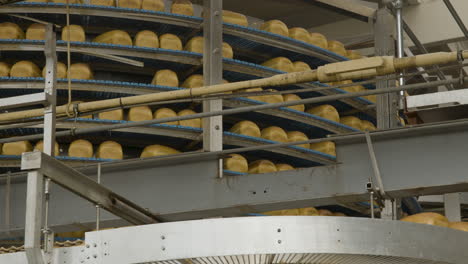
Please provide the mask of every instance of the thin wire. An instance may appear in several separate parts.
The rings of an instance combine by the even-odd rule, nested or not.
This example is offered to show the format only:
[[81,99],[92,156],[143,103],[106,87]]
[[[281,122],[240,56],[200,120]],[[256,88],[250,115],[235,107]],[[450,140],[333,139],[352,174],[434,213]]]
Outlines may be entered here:
[[66,0],[66,17],[67,35],[68,33],[67,40],[67,80],[68,96],[68,100],[66,110],[66,114],[69,118],[74,116],[74,114],[69,112],[69,109],[72,102],[71,80],[71,47],[70,41],[71,37],[70,20],[70,8],[69,3],[70,5],[70,0]]

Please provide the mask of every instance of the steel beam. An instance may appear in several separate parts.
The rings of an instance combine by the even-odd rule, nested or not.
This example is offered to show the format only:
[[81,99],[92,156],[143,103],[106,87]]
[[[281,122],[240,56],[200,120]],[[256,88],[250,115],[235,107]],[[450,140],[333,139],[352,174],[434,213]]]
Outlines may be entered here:
[[[365,186],[373,172],[365,137],[352,136],[347,138],[333,139],[337,144],[339,163],[331,166],[307,168],[277,173],[217,178],[217,160],[221,157],[215,153],[183,154],[179,156],[124,161],[102,165],[103,180],[107,187],[158,214],[160,220],[171,221],[221,216],[233,216],[279,209],[368,201],[369,195]],[[429,125],[424,129],[404,128],[387,131],[370,133],[385,192],[394,199],[407,197],[468,191],[468,177],[466,173],[465,159],[466,147],[459,142],[468,142],[468,122],[452,122],[450,126],[444,125]],[[50,224],[58,232],[84,226],[94,230],[95,224],[95,207],[59,187],[54,193],[54,197],[51,201],[51,211]],[[15,230],[19,231],[23,229],[24,201],[25,183],[15,179],[12,184],[12,223],[15,223]],[[101,223],[103,227],[126,224],[110,214],[103,214]],[[82,168],[83,173],[95,178],[96,166]],[[50,168],[46,170],[55,171],[58,177],[63,174],[60,169]],[[0,184],[0,194],[6,186]],[[97,183],[93,180],[88,189]]]
[[0,99],[0,109],[4,109],[20,107],[28,106],[32,105],[43,104],[47,102],[47,96],[44,92],[40,93],[29,94],[17,96],[5,98]]
[[461,221],[461,204],[460,193],[450,193],[444,195],[444,199],[445,215],[451,223],[452,222],[457,222]]

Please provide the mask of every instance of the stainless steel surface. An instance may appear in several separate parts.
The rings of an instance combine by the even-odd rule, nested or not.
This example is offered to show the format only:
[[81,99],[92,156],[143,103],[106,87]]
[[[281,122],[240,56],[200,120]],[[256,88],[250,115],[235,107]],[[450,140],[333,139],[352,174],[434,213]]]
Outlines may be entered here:
[[[399,58],[403,58],[404,56],[404,42],[403,27],[402,23],[403,17],[402,19],[403,5],[403,0],[395,0],[394,3],[395,11],[396,17],[395,15],[396,25],[396,29],[397,51],[397,57]],[[399,83],[400,85],[404,85],[405,81],[403,77],[399,77]],[[401,92],[400,91],[400,96],[403,97],[405,93]]]
[[444,201],[445,215],[451,223],[452,222],[459,222],[462,220],[461,217],[461,204],[460,193],[447,193],[449,194],[444,194]]
[[22,107],[32,105],[44,104],[47,100],[46,94],[42,92],[41,93],[37,93],[4,98],[0,99],[0,109],[6,109],[11,108]]

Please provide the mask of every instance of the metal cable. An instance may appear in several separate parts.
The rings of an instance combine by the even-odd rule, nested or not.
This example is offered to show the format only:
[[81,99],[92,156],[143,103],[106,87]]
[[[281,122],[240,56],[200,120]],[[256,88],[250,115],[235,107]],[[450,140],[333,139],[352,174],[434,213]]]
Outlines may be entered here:
[[66,110],[66,114],[69,118],[74,116],[74,114],[69,112],[69,109],[72,102],[71,81],[71,48],[70,41],[71,37],[70,20],[70,8],[69,3],[70,5],[70,0],[66,0],[66,22],[68,38],[67,39],[67,76],[68,96],[68,100]]

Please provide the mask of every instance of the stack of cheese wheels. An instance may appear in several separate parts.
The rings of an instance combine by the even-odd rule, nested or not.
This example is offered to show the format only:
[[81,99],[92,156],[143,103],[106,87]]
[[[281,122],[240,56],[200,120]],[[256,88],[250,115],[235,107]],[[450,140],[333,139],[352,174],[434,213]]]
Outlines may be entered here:
[[179,80],[177,74],[173,71],[168,69],[164,69],[156,72],[153,78],[152,83],[154,85],[166,86],[171,87],[178,87],[179,85]]
[[105,6],[115,6],[115,0],[90,0],[90,4],[92,5]]
[[173,0],[171,8],[171,13],[189,16],[193,16],[194,14],[194,9],[192,4],[190,0]]
[[[104,33],[94,38],[93,42],[110,44],[131,46],[133,44],[130,35],[126,32],[122,30],[113,30]],[[120,0],[119,3],[121,2]]]
[[[204,51],[204,38],[200,36],[197,36],[192,38],[185,44],[184,50],[192,52],[201,53],[205,52]],[[224,42],[222,44],[222,51],[223,57],[232,59],[233,57],[233,51],[232,47],[228,44]]]
[[261,132],[259,127],[253,122],[245,120],[237,123],[230,129],[230,132],[234,133],[258,138],[261,136]]
[[297,209],[299,210],[299,215],[308,216],[318,216],[319,214],[318,210],[316,208],[312,207],[307,207],[309,208],[301,208]]
[[248,161],[242,155],[236,154],[230,154],[229,157],[224,159],[224,168],[227,170],[244,173],[248,173]]
[[345,116],[347,117],[342,117],[340,118],[340,122],[345,125],[352,127],[359,130],[363,130],[362,127],[362,123],[360,119],[356,117],[352,116]]
[[[154,113],[153,118],[155,119],[172,118],[177,117],[177,113],[173,110],[169,108],[158,108]],[[178,121],[171,121],[173,122],[168,122],[162,123],[160,124],[171,125],[178,125]]]
[[239,25],[247,27],[248,25],[248,21],[246,16],[242,14],[230,11],[224,10],[223,11],[223,22],[233,24]]
[[284,37],[289,37],[289,30],[286,24],[279,20],[271,20],[266,22],[261,25],[260,29],[266,31],[279,35],[286,36]]
[[180,153],[179,151],[173,148],[167,146],[159,145],[152,145],[145,147],[144,150],[143,150],[140,157],[143,158],[151,157],[160,156],[172,155]]
[[468,222],[450,222],[449,224],[449,228],[455,229],[463,231],[468,232]]
[[[199,118],[195,118],[197,119],[181,120],[179,121],[179,125],[182,126],[198,128],[202,128],[202,120]],[[192,110],[188,109],[184,109],[184,110],[179,111],[177,115],[180,116],[182,116],[193,115],[197,113]]]
[[[34,150],[37,150],[43,152],[44,150],[44,145],[43,140],[41,140],[37,142],[34,147]],[[56,142],[55,141],[54,148],[54,155],[52,156],[59,156],[60,151],[59,144]]]
[[301,61],[297,61],[293,63],[293,71],[295,72],[299,72],[311,70],[310,66],[306,63]]
[[312,42],[310,34],[306,29],[299,27],[295,27],[290,29],[289,30],[289,37],[303,42],[310,43]]
[[261,137],[265,139],[284,143],[288,142],[288,136],[286,132],[281,128],[276,126],[271,126],[261,130]]
[[134,40],[133,42],[135,46],[145,47],[154,48],[159,48],[159,40],[157,34],[152,31],[148,30],[144,30],[139,32],[135,35]]
[[334,142],[330,141],[328,141],[324,142],[314,143],[310,144],[310,149],[323,153],[333,156],[336,156],[336,147]]
[[38,66],[32,62],[23,60],[16,63],[11,67],[10,72],[10,76],[13,77],[39,77],[41,76],[41,72]]
[[322,34],[318,33],[310,33],[310,37],[311,41],[310,44],[314,45],[323,49],[328,49],[328,41],[326,37]]
[[282,57],[278,57],[269,60],[263,63],[262,66],[263,66],[275,69],[280,71],[287,72],[294,72],[295,70],[295,68],[292,62],[288,58]]
[[165,7],[164,0],[142,0],[141,7],[141,9],[148,10],[163,12],[165,9]]
[[[283,100],[284,102],[295,101],[301,100],[302,98],[295,94],[283,94]],[[303,112],[304,112],[305,108],[305,106],[304,104],[300,104],[298,105],[288,106],[288,108]]]
[[2,22],[4,23],[0,23],[0,38],[3,39],[24,39],[25,37],[25,35],[22,29],[16,24],[9,22]]
[[114,141],[105,141],[100,144],[96,153],[96,158],[107,159],[114,159],[119,160],[123,159],[123,153],[122,146],[118,143]]
[[249,167],[248,173],[251,174],[255,174],[270,173],[278,171],[274,163],[268,160],[256,160],[258,161],[251,162],[248,167]]
[[328,48],[329,50],[338,54],[345,57],[347,56],[347,52],[343,44],[344,43],[338,42],[340,41],[330,40],[332,41],[328,41]]
[[282,163],[281,164],[277,164],[275,165],[278,172],[281,171],[295,170],[294,169],[294,167],[290,166],[292,165]]
[[[67,77],[67,68],[65,64],[61,62],[57,62],[57,66],[56,77],[60,79],[63,79]],[[46,78],[47,70],[45,66],[42,71],[42,77]]]
[[45,26],[44,24],[34,23],[27,28],[26,33],[26,39],[33,40],[44,40],[45,38]]
[[426,213],[421,213],[405,217],[401,219],[401,221],[417,223],[421,224],[425,224],[438,226],[447,227],[449,226],[449,222],[447,218],[441,214],[429,212],[424,212]]
[[118,3],[118,7],[128,8],[139,9],[141,8],[142,0],[118,0],[117,3]]
[[[65,26],[62,30],[61,39],[64,41],[71,41],[82,42],[86,41],[86,35],[84,30],[82,26],[78,25],[72,25],[68,26]],[[70,38],[69,36],[70,34]]]
[[93,73],[89,65],[90,64],[82,63],[75,63],[70,65],[70,76],[68,76],[68,78],[73,79],[82,79],[84,80],[93,79]]
[[348,50],[347,53],[347,57],[352,60],[359,59],[363,58],[362,57],[362,56],[358,51],[352,50]]
[[197,74],[196,74],[189,76],[183,83],[181,86],[183,88],[196,88],[203,87],[204,83],[203,75]]
[[4,62],[0,62],[0,77],[8,77],[10,76],[10,72],[11,68],[10,65]]
[[365,120],[361,120],[361,127],[363,131],[372,131],[376,130],[376,128],[374,124],[369,121]]
[[321,117],[326,119],[331,120],[335,122],[340,122],[340,117],[338,112],[337,109],[330,105],[320,105],[307,110],[307,113]]
[[159,39],[160,47],[160,48],[164,49],[177,50],[182,50],[182,42],[180,39],[180,38],[173,34],[166,33],[166,34],[161,35]]
[[81,139],[77,139],[79,140],[74,140],[70,145],[68,150],[68,154],[71,158],[72,157],[91,158],[93,155],[93,145],[87,140]]
[[319,209],[318,211],[318,215],[321,216],[333,216],[333,213],[330,211],[326,209]]
[[124,113],[123,109],[119,109],[115,110],[109,111],[99,113],[98,116],[99,119],[110,120],[123,120],[124,118]]
[[140,121],[149,120],[153,119],[153,114],[151,110],[148,106],[140,106],[136,107],[131,107],[128,113],[128,121],[133,121],[135,122]]
[[[287,131],[288,142],[293,142],[306,141],[310,139],[302,132],[298,131],[289,131],[288,133]],[[308,144],[303,144],[295,145],[295,146],[304,148],[308,149],[310,148],[310,144],[306,143]]]
[[3,144],[2,149],[2,154],[5,155],[20,155],[25,152],[31,152],[32,150],[32,146],[29,141],[20,141],[16,142],[10,142]]

